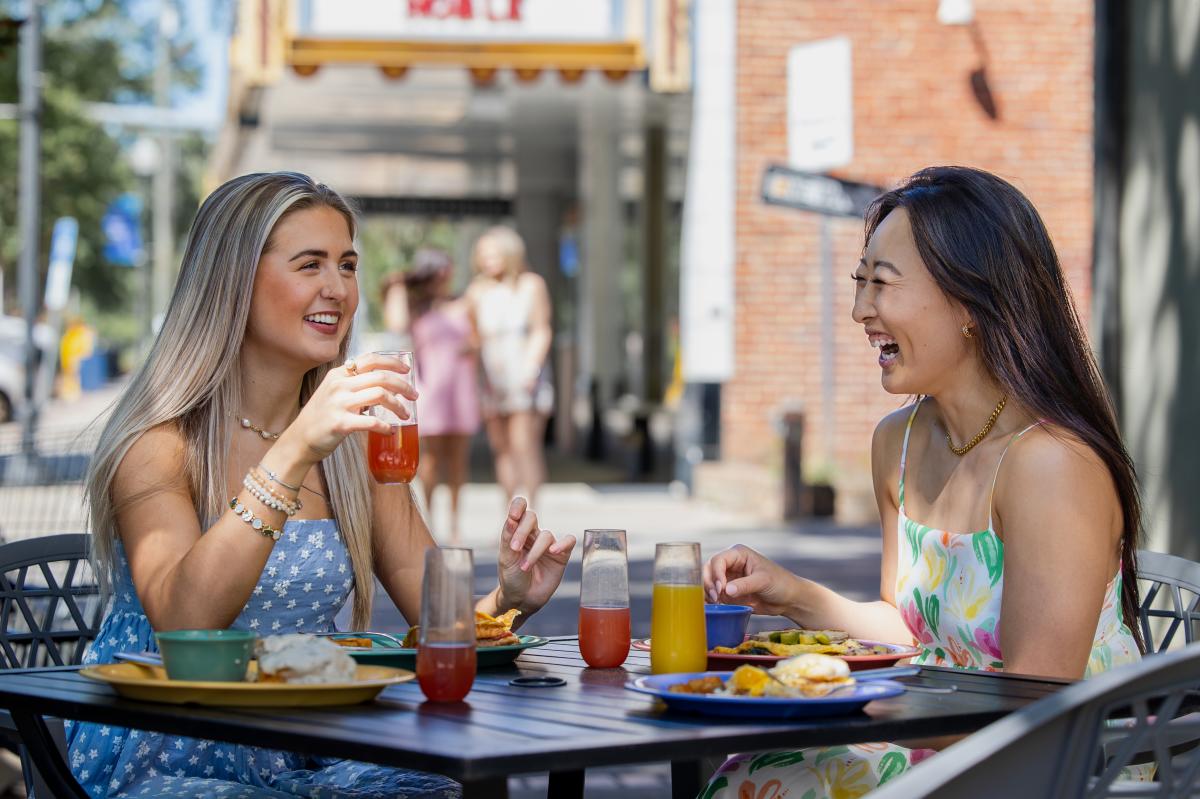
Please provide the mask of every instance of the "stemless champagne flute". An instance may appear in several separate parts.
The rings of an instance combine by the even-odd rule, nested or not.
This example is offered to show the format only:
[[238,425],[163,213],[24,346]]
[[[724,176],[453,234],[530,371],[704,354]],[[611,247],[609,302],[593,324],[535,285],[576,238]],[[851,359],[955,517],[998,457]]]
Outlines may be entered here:
[[651,636],[651,671],[655,674],[704,671],[707,663],[707,653],[703,590],[701,580],[700,543],[659,543],[656,547],[653,577]]
[[[408,419],[401,419],[388,408],[381,406],[372,406],[371,414],[388,422],[392,428],[389,433],[368,432],[368,462],[371,473],[378,483],[410,483],[416,473],[419,460],[419,445],[416,402],[398,394],[397,398],[408,414]],[[412,351],[383,351],[376,354],[397,358],[408,367],[407,379],[415,384],[415,361]]]
[[466,696],[472,686],[476,672],[476,645],[473,591],[473,557],[471,549],[434,547],[426,550],[416,670],[419,684],[427,699],[436,702],[459,702]]
[[605,529],[584,530],[584,541],[578,634],[580,651],[586,663],[593,668],[614,668],[623,664],[627,657],[630,645],[630,618],[626,534],[625,530]]

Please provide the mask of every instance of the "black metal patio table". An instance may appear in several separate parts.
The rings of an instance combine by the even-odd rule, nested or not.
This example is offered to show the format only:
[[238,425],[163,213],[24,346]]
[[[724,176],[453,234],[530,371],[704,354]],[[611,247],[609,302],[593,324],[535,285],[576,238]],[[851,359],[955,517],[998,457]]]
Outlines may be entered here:
[[[910,739],[972,732],[1061,688],[1068,681],[927,667],[905,683],[921,687],[955,687],[951,693],[912,692],[871,703],[863,711],[849,716],[806,720],[731,720],[672,713],[653,698],[623,689],[626,679],[649,672],[648,653],[633,650],[622,670],[591,670],[583,663],[575,637],[554,639],[543,648],[526,650],[511,669],[480,671],[466,702],[446,706],[424,702],[416,681],[387,688],[374,703],[330,708],[223,708],[161,704],[120,698],[109,686],[82,677],[72,668],[0,672],[0,706],[9,710],[38,767],[60,797],[86,796],[71,776],[41,717],[46,715],[364,761],[441,773],[464,783],[464,797],[505,797],[507,775],[549,771],[551,797],[581,797],[587,767],[671,761],[673,797],[693,797],[700,790],[700,758],[734,752]],[[541,675],[563,677],[565,687],[535,688],[510,686],[512,677]]]

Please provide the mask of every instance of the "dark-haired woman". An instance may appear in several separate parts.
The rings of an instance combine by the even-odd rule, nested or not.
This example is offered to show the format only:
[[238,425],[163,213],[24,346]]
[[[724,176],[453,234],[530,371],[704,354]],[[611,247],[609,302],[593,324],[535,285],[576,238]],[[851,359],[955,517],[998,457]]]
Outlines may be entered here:
[[417,251],[411,269],[399,280],[392,280],[385,289],[385,321],[392,332],[409,332],[417,363],[417,385],[423,399],[419,418],[421,455],[418,471],[427,507],[432,515],[432,497],[438,482],[444,482],[450,492],[449,544],[456,547],[460,541],[459,494],[467,478],[470,441],[481,425],[480,397],[477,380],[479,341],[470,310],[464,300],[453,297],[450,288],[453,266],[450,256],[441,250],[427,249]]
[[[1134,473],[1045,226],[1028,199],[1006,181],[980,170],[939,166],[921,171],[875,201],[867,214],[865,251],[852,276],[855,284],[853,315],[876,350],[884,390],[920,399],[882,419],[872,439],[872,472],[883,533],[880,601],[858,603],[788,571],[743,545],[719,553],[705,565],[704,580],[710,598],[748,604],[761,613],[784,615],[804,627],[842,629],[857,637],[919,646],[919,664],[1079,678],[1139,659],[1135,554],[1141,513]],[[879,744],[732,757],[714,776],[705,797],[772,796],[769,784],[791,797],[859,797],[934,751],[911,745]]]

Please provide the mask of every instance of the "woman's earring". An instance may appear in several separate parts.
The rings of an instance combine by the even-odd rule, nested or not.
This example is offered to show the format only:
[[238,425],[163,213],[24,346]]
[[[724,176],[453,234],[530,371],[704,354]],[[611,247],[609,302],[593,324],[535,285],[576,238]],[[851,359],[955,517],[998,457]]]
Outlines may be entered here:
[[968,339],[975,338],[970,325],[964,325],[961,329],[963,337]]

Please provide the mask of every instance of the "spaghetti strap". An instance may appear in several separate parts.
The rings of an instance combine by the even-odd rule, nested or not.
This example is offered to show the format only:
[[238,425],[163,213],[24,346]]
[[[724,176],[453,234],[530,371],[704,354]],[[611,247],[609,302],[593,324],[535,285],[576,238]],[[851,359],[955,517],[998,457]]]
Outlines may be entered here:
[[908,445],[912,426],[920,406],[923,401],[924,397],[920,397],[916,402],[906,424],[905,434],[903,441],[899,471],[898,499],[899,507],[902,509],[904,505],[905,491],[905,475]]
[[1009,442],[1003,450],[995,468],[988,499],[989,515],[988,530],[995,535],[993,515],[993,506],[994,492],[998,477],[1001,465],[1008,451],[1015,442],[1025,434],[1034,428],[1043,424],[1047,420],[1039,419],[1017,433],[1013,435]]

